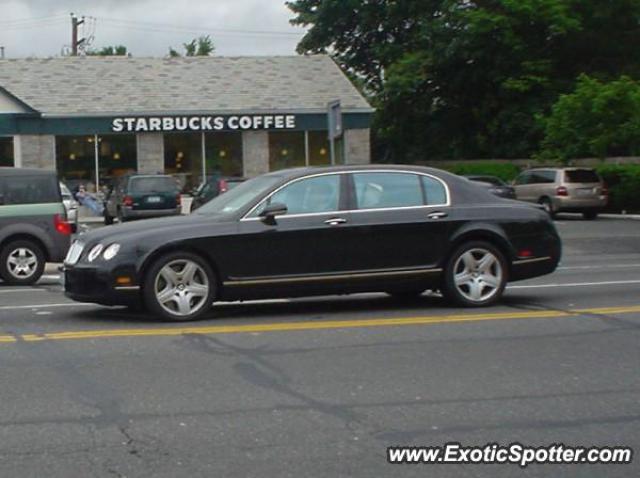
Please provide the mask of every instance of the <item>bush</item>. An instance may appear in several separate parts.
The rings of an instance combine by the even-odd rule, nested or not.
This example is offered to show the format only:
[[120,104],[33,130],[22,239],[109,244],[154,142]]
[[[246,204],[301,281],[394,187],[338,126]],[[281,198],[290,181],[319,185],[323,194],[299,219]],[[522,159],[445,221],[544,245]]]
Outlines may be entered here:
[[609,188],[609,202],[608,209],[617,212],[624,210],[628,212],[640,212],[640,165],[631,164],[629,165],[602,165],[596,168],[599,173]]
[[487,175],[499,177],[505,181],[509,181],[515,178],[520,173],[520,168],[512,163],[501,163],[485,161],[479,161],[475,162],[457,164],[451,167],[447,168],[452,173],[460,175]]

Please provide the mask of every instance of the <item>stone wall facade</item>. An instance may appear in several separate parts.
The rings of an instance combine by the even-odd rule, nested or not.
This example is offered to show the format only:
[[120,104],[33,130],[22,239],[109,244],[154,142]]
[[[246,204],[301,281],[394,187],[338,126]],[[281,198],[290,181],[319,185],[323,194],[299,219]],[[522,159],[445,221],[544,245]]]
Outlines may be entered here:
[[137,136],[137,150],[138,172],[144,174],[154,174],[164,172],[164,137],[162,134],[146,133],[139,133]]
[[56,170],[55,147],[55,136],[51,135],[16,135],[14,138],[14,165],[17,167]]
[[346,164],[367,164],[371,163],[370,129],[353,129],[344,131],[344,140],[345,158]]
[[244,177],[251,178],[269,172],[269,137],[267,132],[261,131],[244,131],[242,135],[243,161],[243,173]]

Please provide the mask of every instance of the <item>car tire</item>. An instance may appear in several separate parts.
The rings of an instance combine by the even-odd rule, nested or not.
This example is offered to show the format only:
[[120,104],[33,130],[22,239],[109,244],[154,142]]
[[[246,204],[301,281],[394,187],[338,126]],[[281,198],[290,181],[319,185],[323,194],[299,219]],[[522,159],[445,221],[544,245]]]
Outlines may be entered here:
[[594,210],[590,210],[588,211],[584,211],[583,214],[583,218],[586,220],[595,220],[598,216],[598,211]]
[[209,311],[216,296],[217,283],[215,274],[207,262],[201,257],[195,254],[182,252],[175,252],[163,256],[153,262],[145,276],[143,291],[144,303],[148,312],[167,321],[190,321],[200,319]]
[[0,276],[6,284],[15,285],[30,285],[36,283],[40,278],[44,271],[46,258],[42,249],[38,244],[33,241],[24,239],[13,241],[6,245],[0,252]]
[[458,247],[449,258],[444,273],[442,292],[446,299],[459,305],[467,307],[478,307],[492,305],[500,299],[505,289],[508,278],[508,266],[505,258],[499,249],[489,242],[481,241],[471,241]]
[[551,218],[555,218],[557,213],[554,208],[552,201],[549,198],[545,197],[540,199],[539,204],[542,205],[545,210],[551,217]]
[[124,216],[121,209],[118,209],[117,212],[117,218],[119,223],[123,223],[127,222],[128,219],[124,217]]
[[385,291],[388,295],[395,299],[401,299],[408,300],[417,298],[421,296],[426,290],[425,288],[414,288],[416,289],[396,290],[391,290]]
[[109,214],[108,210],[105,205],[104,212],[104,224],[107,225],[112,225],[114,222],[114,217]]

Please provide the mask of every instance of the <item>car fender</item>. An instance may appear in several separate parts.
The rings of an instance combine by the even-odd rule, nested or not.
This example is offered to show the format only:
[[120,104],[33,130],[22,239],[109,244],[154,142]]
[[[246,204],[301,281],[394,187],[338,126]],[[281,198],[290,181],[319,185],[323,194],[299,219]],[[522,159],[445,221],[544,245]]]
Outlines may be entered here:
[[0,231],[0,244],[4,244],[13,237],[17,236],[23,238],[30,236],[36,239],[44,246],[45,250],[43,251],[48,258],[52,256],[55,248],[55,244],[48,233],[40,227],[32,224],[23,223],[2,227]]
[[506,260],[510,263],[515,257],[515,251],[511,245],[506,233],[500,225],[494,223],[482,222],[477,223],[468,223],[463,225],[452,234],[445,259],[447,260],[453,251],[462,243],[471,240],[487,240],[496,245],[505,255]]

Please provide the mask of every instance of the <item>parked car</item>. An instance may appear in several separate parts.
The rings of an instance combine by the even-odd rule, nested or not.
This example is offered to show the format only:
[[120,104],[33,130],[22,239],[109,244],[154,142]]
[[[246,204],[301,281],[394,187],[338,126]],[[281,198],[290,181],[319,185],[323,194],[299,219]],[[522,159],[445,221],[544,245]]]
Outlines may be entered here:
[[75,199],[69,188],[61,181],[59,184],[63,203],[65,207],[66,212],[68,221],[72,224],[77,225],[78,219],[78,211],[79,203]]
[[73,227],[68,221],[60,190],[59,182],[55,172],[36,169],[16,168],[0,168],[0,277],[5,284],[24,285],[33,284],[42,276],[46,262],[61,262],[69,248]]
[[245,178],[237,177],[233,177],[211,176],[194,192],[191,207],[192,212],[215,197],[232,189],[246,180]]
[[485,186],[494,195],[508,199],[516,199],[515,189],[498,177],[486,175],[464,175],[467,179]]
[[181,215],[181,203],[179,187],[175,179],[168,175],[127,175],[113,181],[104,203],[104,222],[108,225],[113,224],[116,216],[121,223],[134,219]]
[[414,166],[344,166],[324,168],[304,168],[273,172],[245,182],[205,204],[192,215],[147,221],[143,224],[127,224],[118,228],[103,228],[86,233],[73,244],[65,261],[65,294],[76,301],[115,305],[142,305],[152,313],[167,320],[192,320],[203,316],[215,300],[237,300],[382,291],[401,297],[417,296],[427,289],[441,290],[447,298],[465,306],[485,306],[499,300],[507,283],[554,272],[561,255],[561,242],[550,216],[538,206],[502,199],[460,177],[440,170]]
[[608,191],[606,186],[595,170],[587,168],[539,168],[525,171],[518,176],[514,183],[517,199],[541,204],[553,218],[557,212],[582,212],[584,219],[595,219],[601,209],[606,206],[608,198]]

